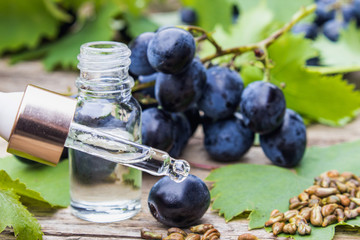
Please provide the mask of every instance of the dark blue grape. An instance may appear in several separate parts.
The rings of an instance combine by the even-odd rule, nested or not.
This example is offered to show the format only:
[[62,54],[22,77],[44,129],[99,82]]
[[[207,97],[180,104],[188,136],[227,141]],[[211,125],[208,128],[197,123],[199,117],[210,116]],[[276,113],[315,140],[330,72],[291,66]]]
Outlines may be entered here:
[[185,7],[180,10],[180,18],[183,23],[190,25],[195,25],[197,22],[197,14],[195,10],[191,8]]
[[76,109],[76,110],[74,118],[76,122],[90,127],[100,127],[110,121],[113,117],[111,113],[112,113],[112,107],[108,100],[104,99],[95,99],[95,101],[91,102],[92,101],[82,102]]
[[332,7],[332,3],[333,4],[337,1],[335,0],[322,0],[324,1],[319,1],[318,0],[316,12],[315,10],[316,17],[314,22],[319,26],[321,26],[326,22],[330,20],[335,18],[335,11]]
[[276,86],[268,82],[260,81],[255,81],[247,86],[243,92],[240,105],[241,111],[245,124],[253,131],[261,134],[269,132],[275,129],[282,123],[286,108],[285,98],[282,91]]
[[149,146],[165,151],[169,151],[173,145],[174,142],[172,130],[174,127],[174,125],[170,114],[160,109],[156,108],[150,108],[143,111],[142,116],[142,143]]
[[188,141],[191,136],[192,133],[190,124],[184,113],[173,113],[171,114],[174,126],[173,131],[173,135],[174,143],[172,147],[169,152],[170,156],[177,158],[180,156]]
[[353,3],[354,12],[357,19],[360,20],[360,0],[354,0]]
[[240,102],[241,96],[244,86],[242,79],[238,73],[225,67],[215,66],[210,68],[206,72],[206,84],[203,91],[202,95],[198,103],[199,109],[203,111],[205,115],[213,119],[223,119],[228,117],[232,115],[236,110]]
[[301,117],[295,112],[287,108],[283,123],[279,128],[274,131],[270,133],[266,134],[260,136],[260,143],[263,150],[267,157],[276,165],[284,167],[293,167],[297,165],[303,157],[306,147],[306,128]]
[[240,159],[249,149],[252,145],[254,140],[254,134],[251,130],[246,127],[240,119],[233,117],[233,118],[212,122],[204,123],[204,135],[205,133],[204,142],[205,148],[211,157],[215,160],[223,162],[235,161]]
[[64,148],[61,155],[60,160],[65,159],[69,158],[68,157],[68,153],[69,149],[66,147],[64,147]]
[[355,8],[353,4],[346,4],[341,7],[342,15],[343,13],[343,18],[346,23],[349,23],[351,20],[356,19],[356,12]]
[[146,32],[141,34],[132,41],[129,45],[129,47],[131,51],[131,57],[130,55],[131,63],[129,69],[129,71],[133,74],[137,76],[142,75],[148,75],[153,73],[156,71],[152,67],[148,61],[147,54],[147,50],[149,42],[153,39],[155,33],[151,32]]
[[210,193],[205,183],[199,178],[190,174],[183,182],[177,183],[173,181],[167,176],[162,178],[151,188],[148,199],[148,205],[150,212],[155,219],[161,223],[173,227],[187,227],[196,224],[205,213],[210,205]]
[[240,12],[239,7],[237,5],[233,5],[232,8],[232,23],[236,23],[239,18]]
[[320,64],[320,58],[318,57],[314,57],[306,60],[306,65],[311,66],[319,66]]
[[107,181],[111,179],[111,175],[114,171],[117,164],[114,162],[109,161],[102,158],[92,156],[92,155],[79,151],[71,149],[70,151],[73,151],[73,154],[69,154],[73,157],[71,163],[72,172],[74,177],[76,177],[76,180],[80,181],[84,184],[88,184],[101,181]]
[[155,95],[158,102],[161,107],[166,111],[175,112],[184,111],[192,105],[196,103],[200,97],[204,86],[206,81],[206,70],[202,64],[198,59],[194,59],[191,64],[186,70],[181,73],[177,74],[170,74],[160,73],[158,74],[155,86]]
[[184,112],[184,113],[190,124],[191,130],[191,135],[193,135],[201,121],[201,117],[199,111],[197,107],[192,107],[190,108]]
[[155,33],[154,38],[150,42],[148,46],[147,54],[149,62],[152,67],[158,71],[169,74],[175,74],[179,73],[185,69],[192,61],[194,57],[195,53],[195,42],[193,37],[189,32],[179,28],[171,27],[167,27]]
[[294,34],[298,34],[300,33],[304,34],[305,38],[311,39],[315,39],[317,37],[317,33],[318,33],[317,27],[315,24],[307,23],[298,23],[300,24],[296,24],[292,29],[292,31]]
[[339,37],[340,33],[341,30],[346,27],[346,23],[333,19],[335,20],[331,20],[325,23],[323,27],[323,33],[329,40],[333,41],[337,41]]

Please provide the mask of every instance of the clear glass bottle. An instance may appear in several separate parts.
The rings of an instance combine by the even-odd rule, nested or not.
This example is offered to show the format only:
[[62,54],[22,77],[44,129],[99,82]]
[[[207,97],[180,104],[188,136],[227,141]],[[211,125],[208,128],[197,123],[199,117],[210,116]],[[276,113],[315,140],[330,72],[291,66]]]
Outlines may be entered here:
[[[134,84],[133,78],[128,75],[128,70],[130,63],[130,51],[126,45],[118,42],[92,42],[82,45],[78,56],[80,75],[76,82],[78,90],[78,99],[74,122],[79,123],[141,144],[141,107],[131,94],[131,88]],[[79,218],[95,222],[111,222],[130,218],[140,211],[140,205],[142,172],[138,170],[75,150],[69,148],[70,170],[70,188],[72,213]]]

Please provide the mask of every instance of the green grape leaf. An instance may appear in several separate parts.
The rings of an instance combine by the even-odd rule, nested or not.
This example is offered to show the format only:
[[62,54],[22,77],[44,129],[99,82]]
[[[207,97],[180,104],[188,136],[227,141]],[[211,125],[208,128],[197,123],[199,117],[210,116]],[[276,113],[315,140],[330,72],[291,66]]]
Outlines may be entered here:
[[151,1],[152,0],[114,0],[115,3],[122,9],[126,12],[136,16],[140,16],[144,9],[146,9]]
[[139,188],[141,187],[142,177],[142,171],[132,168],[129,167],[128,169],[128,173],[124,173],[122,176],[125,182],[129,183],[130,184],[135,188]]
[[50,39],[55,38],[58,32],[59,21],[48,11],[44,1],[42,0],[34,0],[30,1],[24,0],[14,0],[10,1],[0,1],[0,32],[1,36],[0,41],[0,55],[6,51],[15,51],[24,48],[32,48],[37,47],[43,38]]
[[[17,179],[26,186],[26,191],[20,184],[14,191],[17,193],[26,197],[41,201],[45,201],[54,206],[65,207],[70,204],[69,187],[69,178],[68,161],[61,161],[56,167],[52,167],[39,164],[31,165],[19,161],[13,156],[9,156],[4,158],[0,159],[0,169],[4,170],[13,179]],[[9,184],[6,182],[5,186]]]
[[[340,172],[347,171],[351,171],[357,175],[360,175],[360,163],[358,160],[360,157],[360,141],[356,141],[327,147],[314,147],[308,148],[300,164],[296,169],[296,174],[291,170],[270,165],[238,164],[231,165],[214,170],[209,175],[205,180],[213,182],[213,186],[211,190],[211,196],[213,201],[212,208],[219,211],[219,214],[224,216],[226,221],[229,221],[245,212],[250,212],[249,219],[249,226],[251,229],[256,228],[261,228],[268,219],[271,211],[277,209],[283,212],[288,210],[288,201],[291,197],[296,196],[313,183],[313,178],[328,170],[336,169]],[[324,228],[312,226],[312,233],[308,236],[295,235],[290,237],[297,239],[318,240],[329,240],[333,238],[336,226],[342,224],[334,224]],[[360,216],[358,218],[345,222],[344,225],[356,226],[360,226]],[[279,236],[289,236],[284,233]]]
[[112,1],[108,1],[107,4],[103,4],[98,11],[95,18],[87,22],[82,29],[75,33],[67,35],[55,42],[49,44],[38,49],[13,56],[10,62],[14,63],[23,60],[31,59],[40,56],[44,56],[43,61],[46,70],[52,70],[57,67],[61,67],[65,69],[76,69],[77,62],[77,55],[79,52],[80,46],[84,43],[94,41],[104,41],[111,40],[116,32],[111,27],[112,17],[121,10]]
[[14,233],[18,240],[37,240],[42,238],[41,226],[28,210],[23,206],[19,200],[19,196],[14,193],[13,191],[9,190],[0,189],[0,210],[1,214],[0,223],[0,233],[8,226],[12,226],[14,230]]
[[125,13],[124,16],[125,19],[128,24],[127,34],[133,38],[134,38],[141,34],[141,33],[148,32],[152,32],[156,30],[159,26],[148,18],[144,16],[136,16],[130,13]]
[[[269,9],[274,13],[274,18],[275,20],[283,23],[288,22],[295,12],[301,8],[299,7],[306,6],[312,4],[313,4],[313,0],[299,0],[295,1],[281,0],[263,1],[265,0],[233,0],[234,4],[238,4],[240,9],[240,14],[245,13],[247,10],[252,8],[258,6],[261,2],[266,4]],[[251,25],[253,24],[248,24]]]
[[324,36],[319,36],[315,42],[314,41],[314,45],[320,52],[320,61],[322,65],[330,66],[343,67],[345,66],[349,68],[352,67],[359,69],[360,65],[360,30],[356,28],[356,23],[352,22],[348,27],[342,31],[337,42],[333,42],[329,40]]
[[17,178],[14,182],[10,177],[4,170],[0,170],[0,189],[9,189],[13,191],[18,195],[29,198],[39,201],[43,202],[47,201],[37,192],[26,188],[25,184],[21,183]]
[[301,161],[299,166],[296,168],[296,172],[300,175],[309,178],[320,175],[322,173],[329,170],[335,169],[341,172],[348,171],[352,172],[357,175],[360,175],[360,163],[359,159],[360,155],[360,141],[354,141],[341,144],[334,145],[329,147],[313,147],[308,149],[305,156],[305,161]]
[[183,25],[180,18],[179,13],[178,11],[174,11],[170,12],[163,12],[153,13],[150,15],[149,16],[149,20],[150,20],[154,23],[160,26],[170,26]]
[[283,212],[287,210],[288,206],[288,200],[292,197],[297,195],[312,183],[312,179],[306,179],[298,176],[286,169],[274,166],[268,165],[241,164],[231,165],[214,170],[210,174],[205,180],[214,182],[211,192],[211,196],[214,201],[212,205],[212,209],[219,210],[219,215],[224,215],[226,221],[229,221],[235,217],[247,211],[251,211],[249,216],[250,220],[249,225],[250,229],[263,227],[269,216],[271,211],[276,208]]
[[216,25],[221,25],[224,29],[228,29],[231,24],[232,20],[232,5],[231,1],[227,0],[212,0],[210,5],[207,0],[182,0],[183,5],[191,7],[195,10],[197,14],[198,20],[197,24],[203,28],[207,30],[213,30]]
[[[85,0],[75,0],[77,1],[71,0],[46,0],[49,1],[53,1],[61,6],[66,9],[71,9],[75,12],[80,10],[81,12],[81,8],[85,6],[85,8],[89,7],[89,5],[91,5],[95,7],[96,9],[101,6],[101,4],[106,0],[91,0],[93,1]],[[79,15],[79,12],[77,12],[77,15]],[[112,0],[114,1],[116,0]]]
[[54,0],[45,0],[43,1],[48,11],[57,19],[64,22],[70,22],[73,20],[73,16],[60,7],[58,5]]
[[360,108],[360,96],[359,92],[354,90],[354,86],[349,84],[342,79],[342,75],[327,76],[314,72],[307,71],[303,66],[306,59],[312,56],[311,42],[304,39],[299,36],[288,34],[279,39],[273,44],[268,49],[270,57],[276,66],[271,71],[271,82],[279,86],[285,82],[285,87],[283,90],[286,100],[287,106],[308,118],[321,123],[336,126],[342,126],[349,122],[352,118],[356,116]]

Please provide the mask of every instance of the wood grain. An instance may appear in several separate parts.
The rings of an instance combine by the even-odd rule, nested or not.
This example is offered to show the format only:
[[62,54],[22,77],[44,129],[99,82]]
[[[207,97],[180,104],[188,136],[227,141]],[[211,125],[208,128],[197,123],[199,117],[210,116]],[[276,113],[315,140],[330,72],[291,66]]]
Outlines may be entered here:
[[[165,234],[167,228],[156,221],[154,219],[149,212],[146,201],[150,187],[159,179],[147,174],[143,174],[142,205],[142,211],[135,217],[129,220],[119,222],[103,224],[87,222],[77,218],[72,215],[69,208],[55,210],[51,209],[29,209],[39,221],[45,234],[44,239],[53,240],[58,240],[62,239],[71,240],[110,239],[130,239],[128,240],[140,239],[140,229],[147,228]],[[4,59],[0,63],[0,91],[22,91],[27,84],[33,84],[59,92],[75,92],[74,82],[77,76],[76,72],[55,72],[49,73],[44,71],[40,62],[28,62],[9,67]],[[326,126],[316,125],[308,127],[308,146],[327,146],[338,143],[355,140],[360,138],[360,117],[343,128],[331,128]],[[222,234],[221,239],[237,239],[237,236],[244,233],[251,233],[255,235],[260,239],[276,239],[271,233],[267,233],[264,229],[248,230],[248,222],[245,218],[236,219],[227,223],[217,213],[209,209],[201,221],[204,223],[212,223]],[[199,128],[185,150],[182,157],[192,163],[204,165],[211,167],[218,167],[224,165],[210,160],[203,146],[203,137],[201,128]],[[270,164],[259,147],[252,147],[241,161],[245,163]],[[336,231],[335,240],[341,240],[360,239],[360,228],[342,227],[337,227]],[[203,179],[208,175],[209,171],[192,167],[192,174],[196,175]],[[4,232],[0,234],[0,239],[15,239],[11,229],[7,228]],[[0,140],[0,156],[6,156],[6,141]]]

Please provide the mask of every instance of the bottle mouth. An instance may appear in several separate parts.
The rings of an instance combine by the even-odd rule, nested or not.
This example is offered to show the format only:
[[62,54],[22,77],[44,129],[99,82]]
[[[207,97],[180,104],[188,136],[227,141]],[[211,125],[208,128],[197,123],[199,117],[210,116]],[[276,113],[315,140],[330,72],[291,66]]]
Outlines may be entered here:
[[81,71],[80,76],[76,82],[77,88],[83,93],[95,96],[102,96],[105,94],[115,94],[121,92],[127,99],[131,94],[131,89],[134,84],[133,78],[128,75],[129,66],[131,62],[130,58],[131,52],[127,45],[119,42],[109,41],[97,41],[95,42],[90,42],[83,44],[80,48],[80,53],[78,57],[79,62],[78,67]]
[[78,89],[83,93],[88,94],[86,95],[99,94],[115,94],[119,92],[121,92],[125,94],[130,96],[131,94],[131,89],[134,85],[134,81],[132,77],[128,76],[126,79],[112,78],[111,77],[105,78],[93,79],[87,80],[79,78],[78,79],[75,84]]
[[127,70],[131,62],[130,59],[131,52],[129,48],[124,44],[119,42],[109,41],[97,41],[95,42],[90,42],[83,44],[80,48],[80,53],[77,57],[79,61],[78,68],[82,71],[89,71],[93,72],[100,71],[113,71],[117,69],[125,69]]

